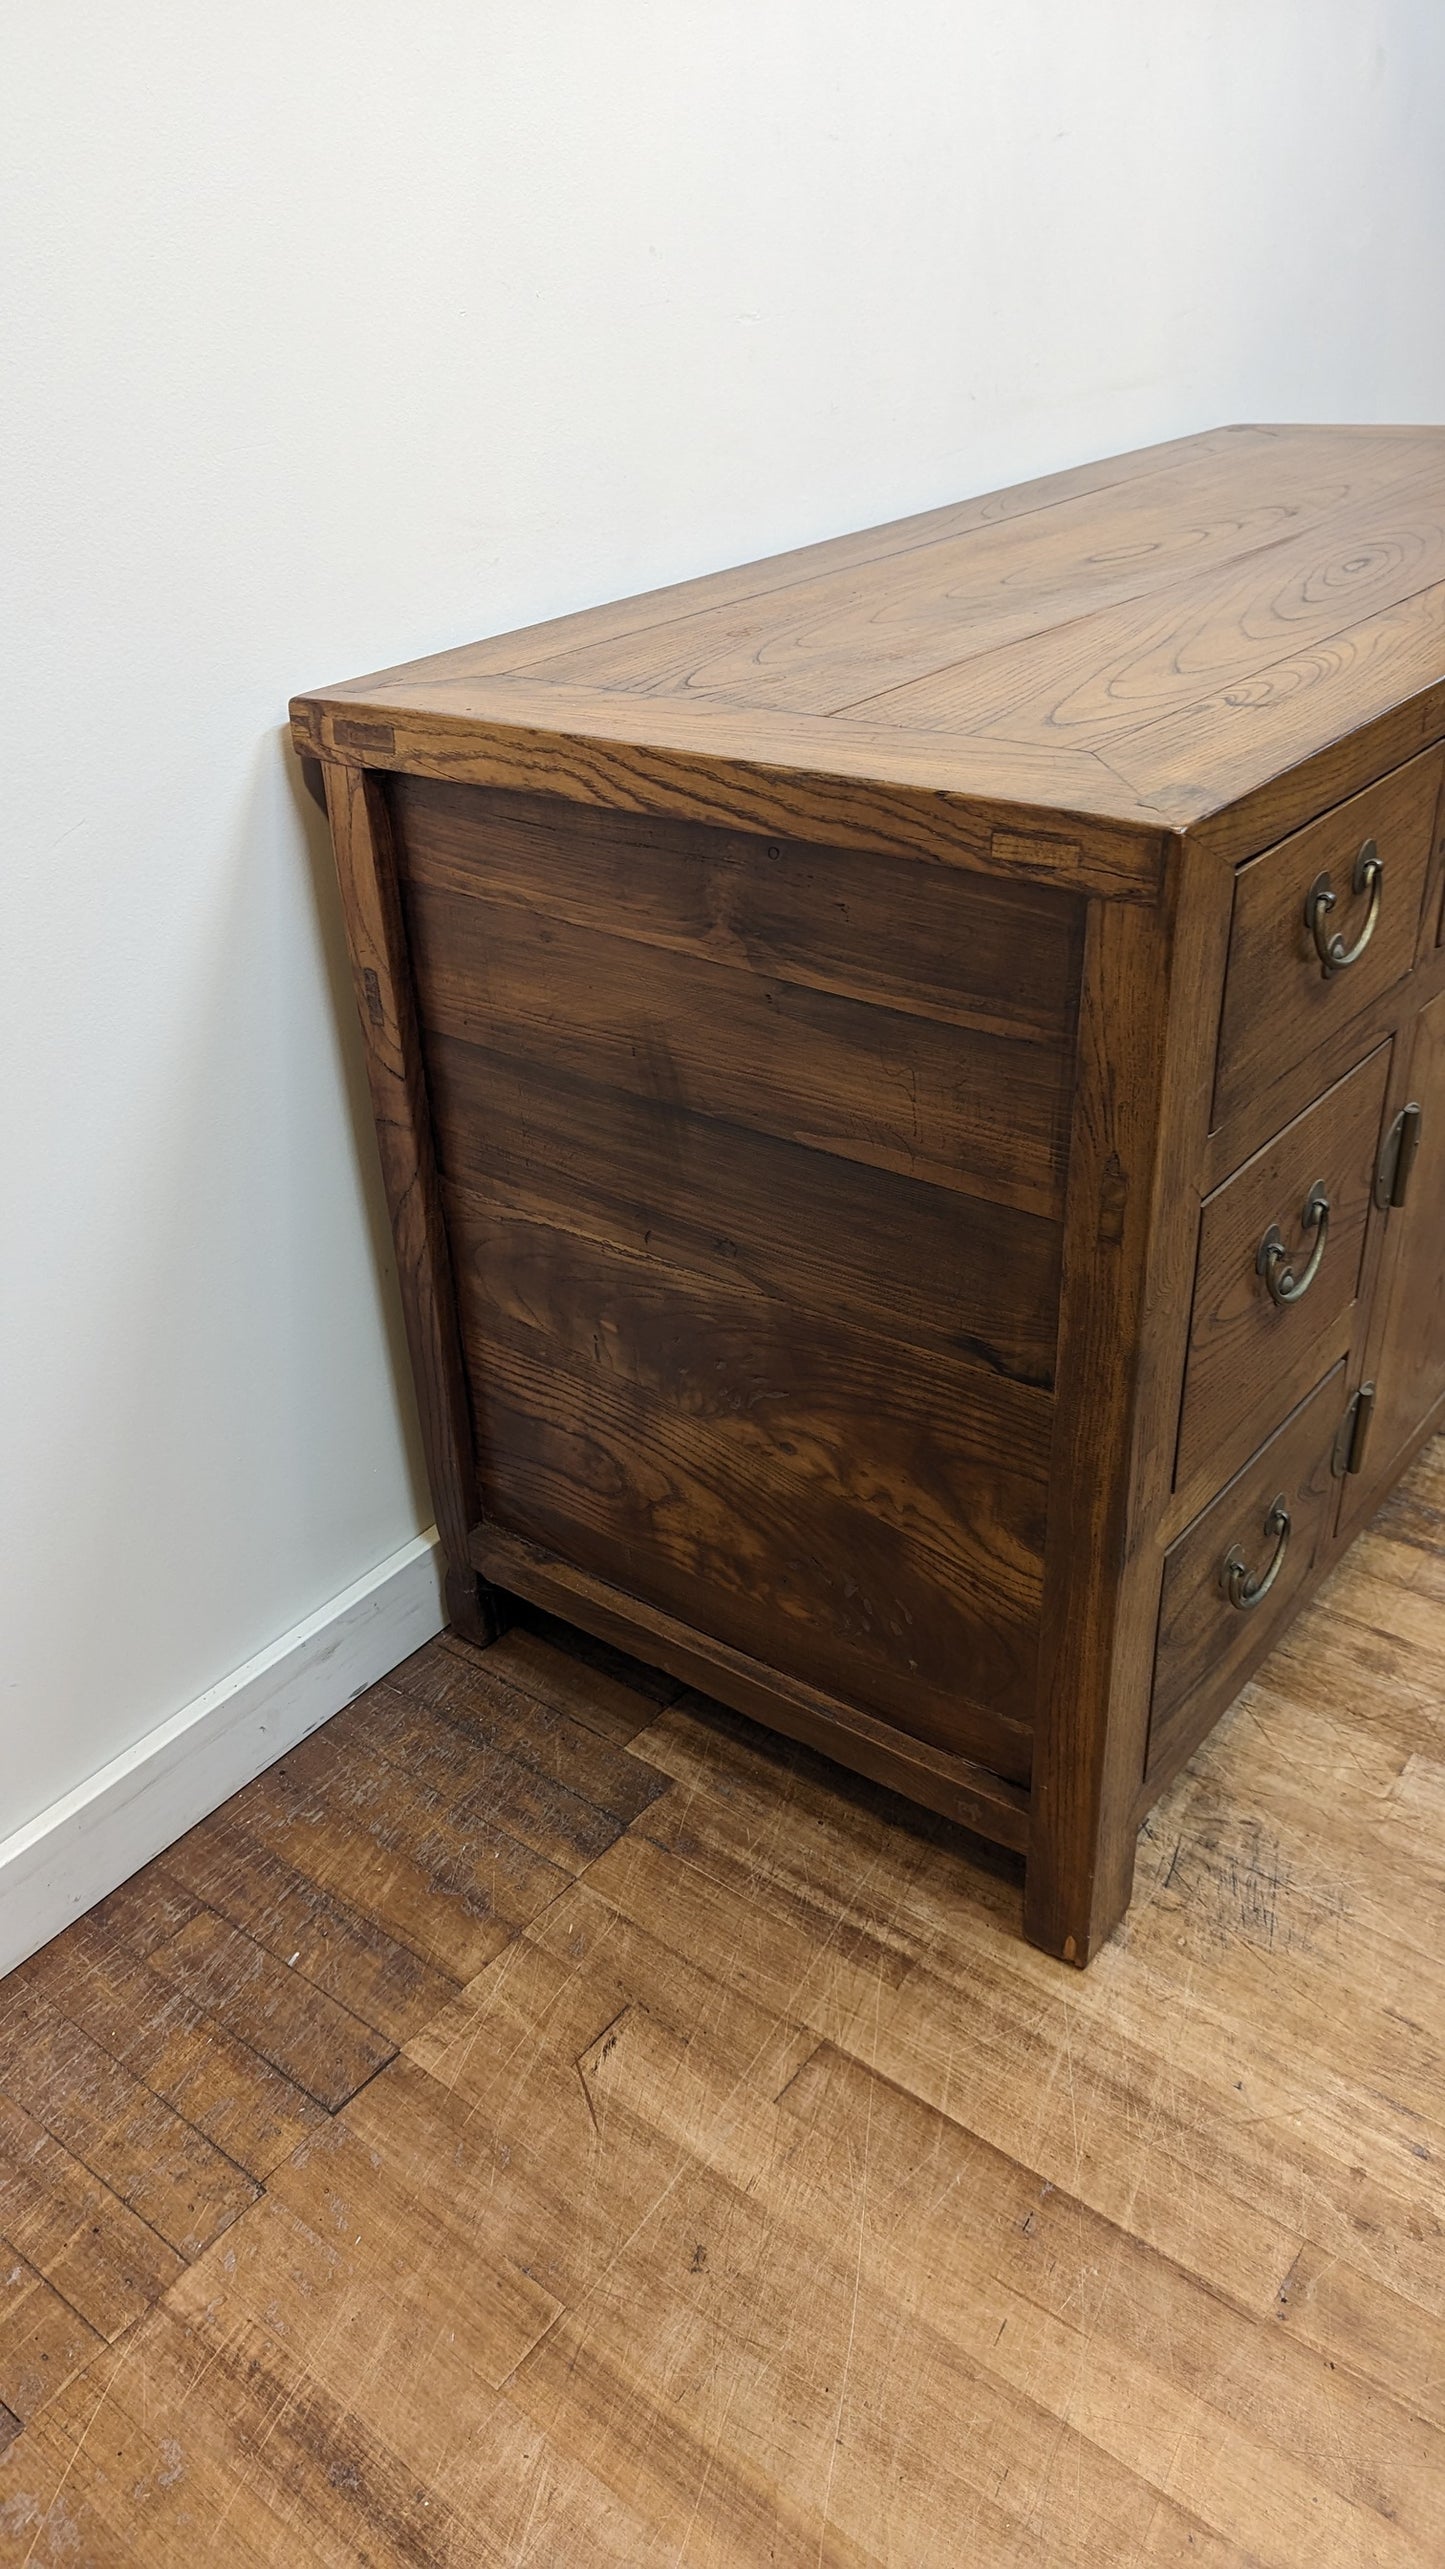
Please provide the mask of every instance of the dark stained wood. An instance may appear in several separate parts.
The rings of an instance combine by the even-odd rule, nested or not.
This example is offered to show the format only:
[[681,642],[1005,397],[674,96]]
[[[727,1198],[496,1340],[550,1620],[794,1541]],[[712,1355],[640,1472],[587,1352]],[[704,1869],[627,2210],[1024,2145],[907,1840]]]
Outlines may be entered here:
[[[1344,1363],[1335,1367],[1174,1546],[1165,1560],[1148,1750],[1148,1773],[1179,1763],[1183,1733],[1197,1737],[1229,1702],[1290,1617],[1333,1521],[1339,1491],[1331,1460],[1346,1400]],[[1221,1566],[1237,1547],[1254,1579],[1264,1576],[1279,1546],[1266,1521],[1280,1497],[1290,1517],[1282,1568],[1269,1592],[1252,1609],[1233,1606],[1221,1586]]]
[[1403,1084],[1408,1100],[1421,1106],[1420,1139],[1403,1206],[1387,1216],[1384,1270],[1376,1300],[1377,1326],[1363,1363],[1377,1390],[1359,1496],[1351,1495],[1354,1515],[1397,1474],[1401,1454],[1445,1396],[1445,996],[1442,992],[1421,1013],[1413,1032]]
[[689,1279],[511,1223],[493,1228],[485,1303],[468,1293],[463,1333],[477,1381],[483,1503],[489,1522],[563,1554],[718,1640],[820,1683],[948,1749],[982,1756],[1000,1772],[1027,1777],[1050,1423],[1043,1395],[855,1332],[817,1326],[794,1332],[732,1291],[692,1288]]
[[[479,1067],[470,1048],[433,1035],[428,1044],[438,1129],[454,1179],[454,1258],[463,1267],[479,1222],[484,1236],[501,1211],[574,1232],[696,1278],[737,1287],[835,1326],[842,1319],[891,1334],[926,1353],[962,1358],[1047,1390],[1053,1380],[1062,1235],[1059,1221],[975,1196],[962,1206],[954,1191],[859,1162],[555,1071],[490,1057]],[[466,1108],[483,1080],[485,1118]],[[895,1244],[906,1235],[911,1257],[900,1267]]]
[[[0,2269],[0,2562],[179,2569],[212,2556],[258,2569],[517,2562],[938,2569],[1166,2569],[1436,2569],[1445,2485],[1438,1704],[1445,1681],[1445,1452],[1434,1449],[1146,1825],[1131,1918],[1086,1979],[1067,1982],[1018,1939],[1019,1864],[695,1697],[659,1704],[644,1672],[514,1634],[496,1646],[530,1694],[458,1642],[436,1642],[335,1724],[334,1782],[369,1763],[402,1695],[463,1741],[472,1715],[498,1722],[495,1826],[514,1835],[568,1725],[584,1727],[623,1830],[462,1987],[436,1991],[400,2056],[302,2135],[246,2211],[188,2265],[176,2254],[104,2343],[41,2263],[81,2289],[121,2272],[145,2225],[94,2181],[82,2202],[42,2127],[0,2122],[4,2153],[34,2152],[29,2245]],[[152,1867],[108,1906],[107,1930],[141,1971],[208,1907]],[[225,1827],[215,1876],[243,1906],[237,1835],[252,1788],[189,1841],[196,1879],[208,1831]],[[359,2021],[380,1984],[354,1925],[330,1996]],[[74,1929],[26,1968],[25,1986],[54,2000],[75,1990]],[[628,1754],[605,1738],[629,1694],[653,1715]],[[139,2036],[146,2011],[117,1978],[113,2039]],[[275,1920],[276,1878],[262,1866],[247,1934]],[[203,2011],[221,2081],[233,2040]]]
[[148,1969],[205,2007],[223,2026],[328,2111],[335,2111],[394,2054],[394,2047],[313,1986],[297,1981],[291,1969],[257,1942],[215,1916],[203,1912],[149,1958]]
[[[1434,754],[1419,759],[1240,870],[1237,883],[1227,991],[1219,1048],[1214,1121],[1223,1123],[1283,1069],[1310,1052],[1338,1025],[1349,1021],[1407,974],[1415,958],[1426,872],[1432,852],[1434,815],[1441,782],[1441,760]],[[1353,947],[1369,907],[1349,888],[1357,853],[1372,839],[1385,866],[1377,928],[1359,960],[1326,978],[1305,917],[1305,897],[1321,873],[1329,873],[1337,902],[1328,924]]]
[[[1379,1152],[1391,1047],[1384,1043],[1254,1156],[1204,1203],[1181,1418],[1176,1483],[1188,1485],[1198,1472],[1227,1478],[1258,1443],[1258,1418],[1286,1409],[1321,1375],[1320,1348],[1341,1328],[1348,1345],[1360,1283]],[[1329,1206],[1326,1247],[1318,1272],[1299,1300],[1281,1304],[1272,1298],[1258,1265],[1259,1246],[1271,1229],[1280,1232],[1298,1280],[1315,1245],[1301,1218],[1308,1195],[1322,1184]]]
[[[1048,1218],[1057,1218],[1062,1198],[1071,1027],[1060,1025],[1052,1041],[984,1033],[703,961],[474,894],[440,893],[411,882],[407,907],[424,1027],[475,1053],[461,1111],[474,1115],[484,1106],[487,1066],[497,1058],[545,1078],[561,1071],[684,1116],[722,1123]],[[966,905],[953,933],[967,935]]]
[[472,1539],[482,1565],[499,1583],[572,1618],[600,1639],[646,1646],[651,1657],[685,1682],[701,1685],[722,1700],[768,1721],[787,1734],[841,1759],[862,1773],[1014,1848],[1027,1843],[1029,1799],[1024,1789],[979,1763],[918,1738],[753,1659],[518,1536],[484,1525]]
[[[1229,1687],[1160,1626],[1207,1514],[1326,1377],[1340,1406],[1389,1373],[1382,1439],[1294,1558],[1263,1625],[1301,1604],[1445,1401],[1445,1294],[1429,1222],[1371,1204],[1377,1141],[1444,997],[1445,430],[1256,427],[1216,432],[300,698],[294,740],[329,769],[347,873],[369,885],[353,939],[362,979],[378,941],[389,959],[377,1076],[404,1139],[388,1141],[447,1548],[512,1597],[564,1616],[1028,1853],[1027,1933],[1075,1964],[1095,1955],[1127,1907],[1138,1820]],[[558,1762],[529,1782],[491,1719],[475,1746],[527,1816],[527,1854],[555,1869],[601,1861],[607,1818]],[[393,1703],[370,1718],[403,1830],[461,1782],[466,1752]],[[1326,977],[1304,919],[1310,881],[1329,871],[1347,940],[1362,923],[1348,876],[1367,836],[1386,865],[1378,929],[1356,963]],[[1314,1180],[1328,1181],[1332,1241],[1311,1294],[1277,1311],[1254,1266],[1268,1224],[1292,1239]],[[328,1889],[361,1851],[326,1823]],[[437,1969],[481,1969],[480,1947],[429,1947]],[[358,1832],[376,1849],[391,1821],[379,1796]],[[1168,1699],[1147,1749],[1157,1645]],[[520,1880],[507,1931],[534,1913]]]
[[[252,2178],[261,2182],[321,2120],[321,2109],[305,2088],[179,1989],[147,1967],[151,1954],[172,1950],[173,1938],[161,1939],[142,1954],[117,1926],[92,1913],[78,1920],[64,1938],[14,1976],[13,1986],[36,1985],[45,1999]],[[175,1931],[185,1936],[195,1931],[199,1916]]]
[[[1030,885],[981,877],[967,888],[966,935],[960,935],[960,892],[950,868],[902,867],[869,853],[677,823],[397,775],[388,785],[407,885],[480,899],[605,937],[623,937],[777,985],[822,991],[997,1036],[1022,1035],[1048,1047],[1073,1031],[1082,910]],[[745,1005],[741,984],[721,982],[720,996]]]
[[1161,1175],[1161,1118],[1172,967],[1190,956],[1160,914],[1100,902],[1091,909],[1084,975],[1062,1297],[1054,1482],[1050,1497],[1030,1833],[1026,1923],[1033,1939],[1081,1967],[1112,1930],[1130,1897],[1134,1857],[1132,1795],[1141,1759],[1137,1688],[1130,1723],[1116,1712],[1118,1654],[1128,1641],[1127,1546],[1136,1418],[1132,1398],[1134,1362],[1142,1325],[1155,1194]]
[[385,803],[377,787],[360,771],[327,769],[327,799],[383,1173],[397,1251],[398,1275],[438,1525],[445,1551],[448,1609],[458,1629],[481,1641],[497,1630],[496,1606],[480,1592],[466,1560],[466,1533],[476,1511],[469,1421],[456,1341],[447,1250],[437,1202],[431,1137]]

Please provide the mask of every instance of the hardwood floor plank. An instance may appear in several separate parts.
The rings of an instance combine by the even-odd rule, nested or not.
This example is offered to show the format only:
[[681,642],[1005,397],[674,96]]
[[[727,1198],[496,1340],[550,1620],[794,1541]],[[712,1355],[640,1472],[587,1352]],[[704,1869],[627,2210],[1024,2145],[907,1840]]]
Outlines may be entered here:
[[[678,1682],[657,1671],[647,1671],[601,1643],[593,1643],[585,1656],[559,1647],[541,1631],[518,1623],[507,1630],[500,1642],[485,1654],[470,1653],[471,1665],[483,1665],[523,1697],[569,1719],[626,1750],[656,1718],[659,1704],[673,1701],[682,1690]],[[554,1624],[540,1609],[528,1609],[534,1625]],[[635,1668],[638,1678],[652,1681],[647,1692],[629,1682]],[[588,1637],[572,1634],[574,1642]]]
[[[508,1706],[505,1690],[493,1680],[491,1702],[475,1683],[466,1702],[456,1698],[445,1716],[389,1685],[372,1689],[351,1735],[362,1752],[384,1757],[416,1782],[444,1796],[457,1816],[506,1810],[510,1833],[565,1873],[580,1874],[667,1785],[637,1760],[609,1750],[593,1736],[516,1697]],[[589,1789],[588,1764],[603,1757],[626,1773],[603,1778],[598,1788],[625,1805],[621,1811],[600,1804]],[[567,1779],[570,1750],[575,1775]]]
[[0,2237],[0,2402],[21,2426],[34,2417],[58,2390],[100,2350],[104,2340],[6,2240]]
[[253,2178],[260,2180],[321,2120],[321,2110],[306,2091],[177,1988],[171,1988],[102,1921],[84,1916],[14,1976],[14,1985],[32,1988]]
[[214,2014],[226,2028],[332,2113],[394,2055],[394,2047],[256,1942],[209,1912],[202,1912],[149,1958],[148,1968]]
[[0,2094],[0,2232],[102,2338],[113,2339],[163,2292],[181,2272],[184,2259],[157,2232],[32,2116]]
[[758,2569],[1434,2569],[1445,2550],[1445,1872],[1445,1447],[1423,1461],[1149,1820],[1129,1921],[1082,1980],[1020,1942],[1017,1861],[612,1655],[524,1625],[487,1653],[437,1641],[72,1929],[0,1989],[0,2564],[188,2569],[198,2556],[283,2569],[474,2569]]
[[24,1987],[11,1986],[0,1997],[0,2084],[7,2098],[37,2120],[63,2147],[185,2259],[193,2256],[257,2198],[256,2182],[94,2042]]
[[459,1825],[445,1798],[415,1786],[391,1764],[349,1758],[321,1732],[246,1788],[240,1814],[248,1831],[324,1889],[362,1909],[397,1939],[460,1982],[473,1977],[571,1878],[487,1819]]
[[638,1716],[642,1727],[656,1718],[656,1705],[587,1668],[584,1675],[573,1660],[529,1634],[516,1630],[485,1653],[460,1647],[436,1653],[425,1678],[411,1661],[387,1685],[431,1706],[472,1741],[586,1799],[599,1815],[625,1828],[667,1789],[666,1779],[627,1747],[602,1736],[575,1711],[595,1697],[619,1704],[619,1718]]
[[377,2034],[398,2045],[446,2004],[461,1983],[381,1927],[377,1920],[314,1881],[276,1846],[263,1845],[248,1829],[233,1802],[167,1851],[166,1869],[196,1895],[191,1914],[201,1902],[344,2006]]

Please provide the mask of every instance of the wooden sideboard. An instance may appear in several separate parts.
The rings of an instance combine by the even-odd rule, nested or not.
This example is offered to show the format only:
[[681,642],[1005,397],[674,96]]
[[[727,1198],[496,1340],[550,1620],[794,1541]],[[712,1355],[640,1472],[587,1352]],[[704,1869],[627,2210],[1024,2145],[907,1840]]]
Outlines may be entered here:
[[1128,1905],[1137,1824],[1436,1423],[1445,1404],[1445,430],[1239,426],[1139,452],[303,696],[291,709],[296,748],[322,766],[455,1623],[486,1640],[519,1593],[1024,1854],[1028,1935],[1082,1965]]

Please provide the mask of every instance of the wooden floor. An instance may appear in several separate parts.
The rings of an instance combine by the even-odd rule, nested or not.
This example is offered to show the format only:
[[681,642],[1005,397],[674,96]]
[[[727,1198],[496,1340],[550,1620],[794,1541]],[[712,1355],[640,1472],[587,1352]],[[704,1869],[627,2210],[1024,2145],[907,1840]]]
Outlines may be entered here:
[[421,1652],[0,1988],[0,2561],[62,2564],[592,2564],[944,2569],[1348,2569],[1445,2562],[1445,1899],[1445,1447],[1435,1447],[1152,1820],[1128,1925],[1082,1979],[1022,1945],[1013,1865],[563,1633],[519,1630],[485,1657],[443,1640]]

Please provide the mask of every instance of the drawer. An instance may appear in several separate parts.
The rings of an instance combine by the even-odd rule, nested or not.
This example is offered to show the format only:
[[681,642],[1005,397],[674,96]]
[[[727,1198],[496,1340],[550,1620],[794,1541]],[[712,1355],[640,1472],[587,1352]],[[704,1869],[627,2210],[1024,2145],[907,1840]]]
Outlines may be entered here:
[[1333,1448],[1345,1410],[1346,1365],[1342,1359],[1165,1555],[1146,1773],[1177,1763],[1236,1692],[1287,1622],[1333,1519],[1338,1486],[1333,1470]]
[[[1441,772],[1440,755],[1432,750],[1238,869],[1217,1064],[1213,1122],[1218,1127],[1411,970],[1416,950]],[[1340,959],[1327,970],[1321,956],[1335,941]],[[1321,906],[1326,888],[1335,895],[1332,908]]]
[[1213,1484],[1237,1469],[1258,1442],[1259,1428],[1321,1372],[1315,1355],[1355,1304],[1380,1141],[1391,1048],[1388,1040],[1263,1148],[1204,1202],[1178,1449],[1176,1487],[1210,1465]]

